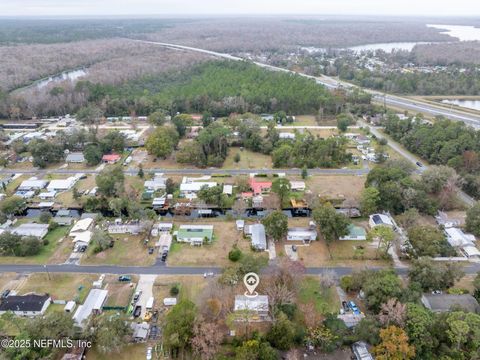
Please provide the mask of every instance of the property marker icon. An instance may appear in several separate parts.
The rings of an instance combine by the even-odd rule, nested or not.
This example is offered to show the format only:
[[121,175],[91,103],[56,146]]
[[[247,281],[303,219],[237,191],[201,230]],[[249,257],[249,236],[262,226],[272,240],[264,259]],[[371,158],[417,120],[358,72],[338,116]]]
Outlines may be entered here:
[[243,280],[246,287],[248,291],[248,295],[246,291],[245,295],[250,296],[254,296],[258,295],[255,291],[256,288],[259,284],[259,277],[256,273],[250,272],[245,275]]

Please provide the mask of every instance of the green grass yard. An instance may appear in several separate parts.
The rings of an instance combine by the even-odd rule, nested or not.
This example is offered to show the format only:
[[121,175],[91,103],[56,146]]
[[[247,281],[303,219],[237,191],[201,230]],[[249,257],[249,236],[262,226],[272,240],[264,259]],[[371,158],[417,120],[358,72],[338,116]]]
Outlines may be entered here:
[[318,277],[308,276],[303,279],[300,287],[299,298],[300,302],[305,304],[313,301],[315,308],[319,314],[325,315],[329,313],[337,313],[340,305],[339,302],[339,298],[337,293],[335,287],[331,287],[325,290],[321,288]]

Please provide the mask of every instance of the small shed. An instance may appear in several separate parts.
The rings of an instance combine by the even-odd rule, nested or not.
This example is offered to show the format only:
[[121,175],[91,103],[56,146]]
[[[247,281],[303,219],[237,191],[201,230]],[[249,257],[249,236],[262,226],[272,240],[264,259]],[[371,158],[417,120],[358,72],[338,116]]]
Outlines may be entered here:
[[175,298],[164,298],[163,301],[164,306],[173,306],[177,304],[177,299]]
[[65,306],[64,309],[64,311],[68,313],[72,313],[76,307],[76,305],[75,301],[68,301]]

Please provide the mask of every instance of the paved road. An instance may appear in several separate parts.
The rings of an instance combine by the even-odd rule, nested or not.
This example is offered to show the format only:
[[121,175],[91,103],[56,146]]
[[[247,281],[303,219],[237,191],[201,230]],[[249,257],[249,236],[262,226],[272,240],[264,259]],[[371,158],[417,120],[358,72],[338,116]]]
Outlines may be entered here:
[[[378,138],[388,138],[388,145],[407,160],[411,162],[420,173],[428,169],[428,165],[427,165],[421,160],[420,160],[399,144],[383,133],[382,133],[376,128],[370,126],[370,132]],[[465,204],[469,206],[473,206],[476,201],[471,197],[462,191],[458,191],[458,196]],[[418,167],[417,162],[418,161],[422,162],[423,167]],[[368,125],[362,122],[364,126]]]
[[[217,275],[221,272],[221,268],[213,266],[211,267],[172,267],[156,265],[147,267],[125,266],[110,266],[106,265],[92,266],[69,265],[63,264],[61,265],[24,265],[0,265],[0,273],[6,272],[23,273],[82,273],[105,274],[113,274],[117,275],[124,274],[129,274],[140,275],[144,274],[167,275],[202,275],[206,272],[212,272]],[[327,271],[333,271],[338,276],[348,275],[359,268],[333,266],[335,267],[310,267],[306,269],[307,274],[316,275],[321,274]],[[480,264],[470,264],[464,267],[465,274],[475,274],[480,271]],[[401,275],[408,273],[408,268],[394,268]],[[375,270],[381,269],[381,267],[368,267]]]
[[[152,172],[176,175],[190,174],[207,175],[219,174],[238,175],[257,173],[272,174],[284,173],[288,175],[301,175],[301,169],[211,169],[179,169],[149,168],[148,171]],[[0,174],[4,175],[19,174],[75,174],[81,173],[88,174],[97,174],[102,171],[95,169],[84,170],[66,169],[1,169]],[[368,168],[356,169],[317,169],[308,169],[309,175],[364,175],[368,174],[369,170]],[[124,173],[130,175],[135,175],[138,173],[138,169],[132,168],[124,169]]]
[[[363,89],[367,92],[373,95],[376,101],[386,102],[386,104],[407,110],[416,112],[420,112],[434,116],[441,115],[456,121],[462,121],[468,124],[476,127],[480,127],[480,116],[456,110],[449,110],[438,107],[425,102],[420,101],[382,93],[368,89]],[[278,71],[298,74],[298,75],[312,79],[328,88],[333,89],[340,87],[353,87],[354,85],[346,82],[337,80],[326,76],[316,77],[290,70],[258,62],[252,62],[261,67],[274,71]],[[158,45],[177,50],[193,51],[216,57],[237,61],[246,61],[243,58],[223,53],[192,47],[169,43],[142,40],[130,39],[139,42]]]

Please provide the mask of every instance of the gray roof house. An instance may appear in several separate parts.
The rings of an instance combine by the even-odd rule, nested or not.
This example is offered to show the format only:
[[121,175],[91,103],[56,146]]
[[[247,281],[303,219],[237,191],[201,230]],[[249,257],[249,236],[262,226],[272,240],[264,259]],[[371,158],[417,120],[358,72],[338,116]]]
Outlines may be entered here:
[[454,308],[459,308],[469,312],[480,313],[480,306],[476,299],[472,295],[468,294],[459,295],[451,294],[423,294],[421,300],[422,304],[427,308],[434,312],[447,312]]
[[19,296],[16,295],[8,296],[0,302],[0,315],[10,311],[19,316],[35,316],[44,314],[51,302],[51,297],[47,294],[42,295],[30,294]]
[[244,228],[244,234],[251,237],[251,247],[257,250],[266,250],[267,246],[265,230],[265,228],[263,224],[255,224],[251,225],[246,225]]
[[81,163],[85,162],[85,158],[83,154],[84,153],[78,152],[74,153],[69,153],[66,157],[66,162],[75,163]]
[[17,227],[11,229],[11,233],[22,236],[32,236],[37,237],[40,239],[42,239],[47,235],[49,226],[48,224],[24,223],[26,224],[22,224]]
[[140,323],[132,323],[131,326],[133,330],[133,332],[132,337],[134,342],[145,342],[147,339],[150,328],[150,326],[147,322],[144,322]]
[[96,314],[101,313],[103,305],[105,302],[108,294],[108,290],[96,289],[91,289],[84,303],[78,307],[73,317],[74,322],[77,326],[81,327],[85,326],[86,321],[92,313]]

